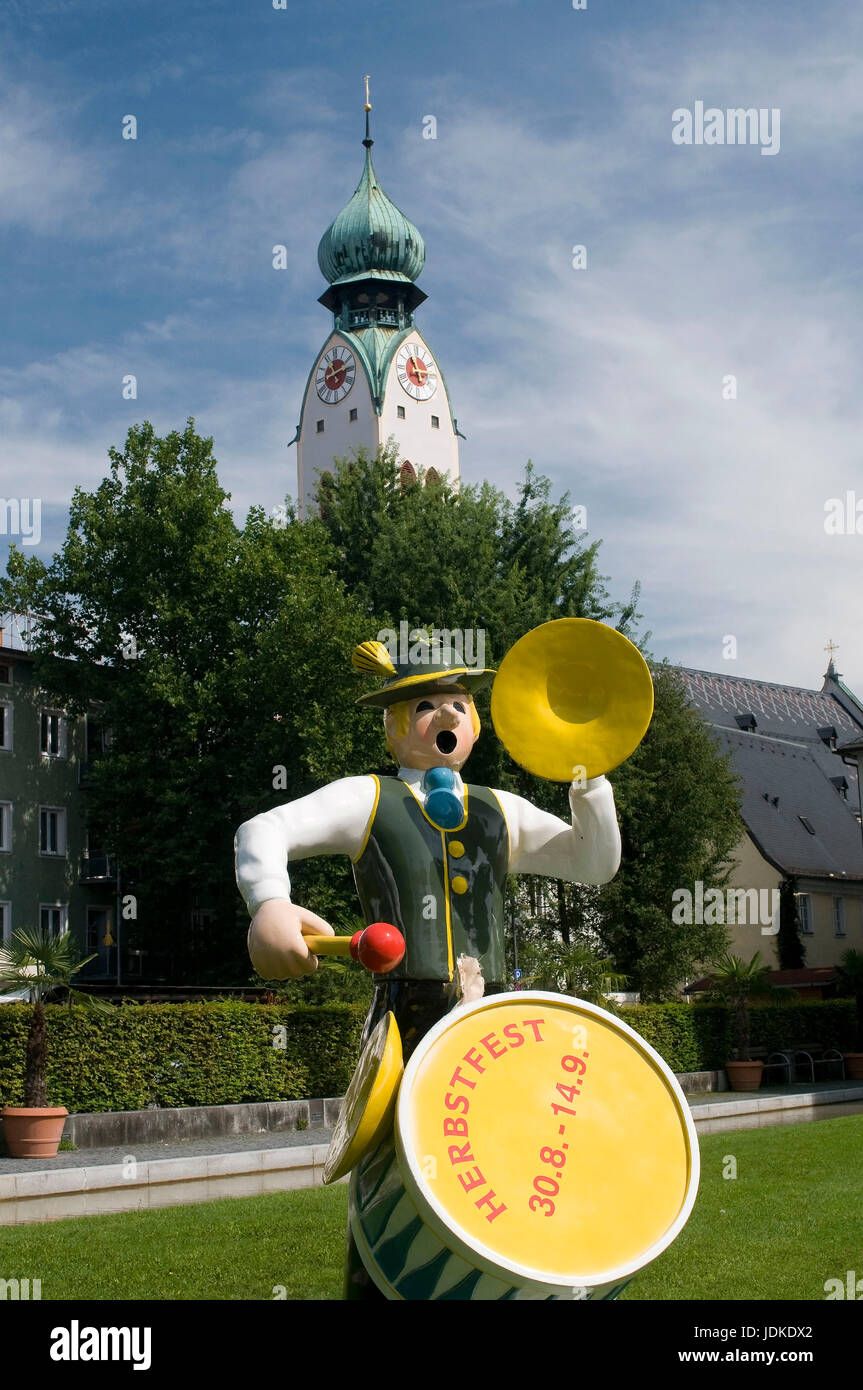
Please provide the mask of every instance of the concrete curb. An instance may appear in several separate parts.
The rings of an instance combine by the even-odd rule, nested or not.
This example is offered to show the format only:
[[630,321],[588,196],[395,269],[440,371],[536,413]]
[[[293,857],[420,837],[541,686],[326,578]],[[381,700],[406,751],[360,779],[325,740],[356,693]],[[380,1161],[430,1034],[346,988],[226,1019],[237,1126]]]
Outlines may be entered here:
[[80,1149],[116,1147],[127,1147],[136,1143],[175,1142],[256,1134],[267,1135],[289,1131],[335,1127],[342,1101],[338,1098],[166,1108],[70,1115],[64,1124],[63,1137]]
[[226,1153],[88,1166],[0,1175],[0,1227],[91,1215],[124,1212],[306,1188],[320,1185],[328,1145],[319,1144]]

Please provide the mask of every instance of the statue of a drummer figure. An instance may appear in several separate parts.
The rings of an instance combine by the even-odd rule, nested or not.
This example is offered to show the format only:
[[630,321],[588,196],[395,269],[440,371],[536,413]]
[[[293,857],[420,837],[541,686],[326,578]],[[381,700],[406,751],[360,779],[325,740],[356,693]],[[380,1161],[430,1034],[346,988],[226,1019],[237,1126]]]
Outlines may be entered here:
[[[292,901],[288,862],[322,854],[348,854],[365,920],[394,923],[405,936],[406,952],[400,966],[379,977],[363,1038],[390,1009],[399,1027],[406,1059],[422,1036],[460,999],[505,991],[504,900],[507,874],[527,873],[586,884],[606,884],[618,870],[621,846],[612,789],[603,774],[569,786],[571,825],[511,793],[465,783],[460,775],[481,729],[472,693],[491,683],[496,672],[428,659],[439,654],[416,643],[408,661],[395,665],[381,642],[365,642],[353,652],[354,667],[387,677],[381,689],[359,697],[357,704],[382,710],[388,748],[398,766],[397,777],[349,776],[243,823],[236,835],[237,882],[252,918],[247,942],[254,968],[266,979],[302,976],[318,967],[303,934],[332,934],[332,928],[312,911]],[[362,1283],[362,1271],[354,1270],[353,1284]]]

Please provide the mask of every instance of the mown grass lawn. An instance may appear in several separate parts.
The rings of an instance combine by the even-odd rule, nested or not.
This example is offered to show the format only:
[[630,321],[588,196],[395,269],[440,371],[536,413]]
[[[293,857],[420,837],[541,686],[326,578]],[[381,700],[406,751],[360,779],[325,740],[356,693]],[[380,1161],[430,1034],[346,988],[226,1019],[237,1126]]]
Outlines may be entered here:
[[[863,1274],[863,1116],[710,1136],[702,1140],[702,1180],[698,1201],[686,1229],[671,1248],[634,1280],[622,1297],[641,1300],[717,1299],[824,1300],[824,1282],[854,1269]],[[268,1196],[0,1229],[0,1278],[42,1278],[42,1299],[270,1300],[281,1287],[289,1300],[335,1300],[340,1298],[347,1206],[346,1186]],[[737,1178],[723,1178],[731,1157],[737,1161]]]

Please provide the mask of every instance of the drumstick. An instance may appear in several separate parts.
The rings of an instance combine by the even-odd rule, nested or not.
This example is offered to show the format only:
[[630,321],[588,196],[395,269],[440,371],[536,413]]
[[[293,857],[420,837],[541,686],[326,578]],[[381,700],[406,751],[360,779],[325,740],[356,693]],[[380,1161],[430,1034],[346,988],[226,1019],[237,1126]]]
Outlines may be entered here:
[[400,931],[390,923],[377,922],[369,925],[365,930],[356,932],[352,937],[342,936],[303,935],[310,953],[329,956],[349,956],[377,974],[387,973],[395,968],[404,957],[406,948],[404,938]]

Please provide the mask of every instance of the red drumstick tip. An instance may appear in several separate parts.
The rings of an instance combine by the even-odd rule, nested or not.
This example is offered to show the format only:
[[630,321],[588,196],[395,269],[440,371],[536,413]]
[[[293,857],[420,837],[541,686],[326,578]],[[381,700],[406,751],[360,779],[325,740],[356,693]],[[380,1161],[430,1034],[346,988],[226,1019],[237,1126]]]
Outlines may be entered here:
[[[357,955],[361,964],[376,974],[384,974],[394,969],[402,960],[405,954],[406,947],[403,935],[394,925],[384,922],[376,922],[369,925],[359,936]],[[352,941],[352,955],[354,942],[356,937]]]

